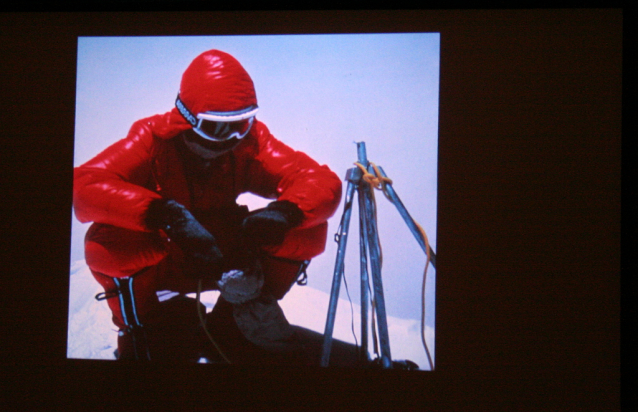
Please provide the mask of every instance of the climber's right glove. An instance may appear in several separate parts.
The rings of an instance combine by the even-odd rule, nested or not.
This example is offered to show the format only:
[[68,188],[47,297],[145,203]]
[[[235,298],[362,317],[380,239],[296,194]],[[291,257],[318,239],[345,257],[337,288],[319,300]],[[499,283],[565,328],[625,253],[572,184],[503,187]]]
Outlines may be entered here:
[[149,229],[158,230],[163,230],[168,236],[184,253],[186,261],[186,274],[192,277],[219,280],[222,273],[222,263],[223,257],[212,234],[201,225],[196,219],[184,206],[173,200],[159,199],[151,202],[148,209],[145,222]]

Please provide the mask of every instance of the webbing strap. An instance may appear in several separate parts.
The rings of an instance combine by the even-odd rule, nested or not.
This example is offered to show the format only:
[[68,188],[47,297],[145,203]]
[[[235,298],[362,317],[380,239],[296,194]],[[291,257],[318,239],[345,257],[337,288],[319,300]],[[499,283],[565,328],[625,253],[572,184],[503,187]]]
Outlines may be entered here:
[[372,188],[383,191],[384,195],[388,196],[385,190],[386,184],[392,184],[392,180],[390,178],[382,176],[378,168],[374,163],[370,162],[370,164],[375,172],[375,174],[370,173],[365,166],[358,162],[353,163],[361,170],[363,174],[362,179],[368,183]]

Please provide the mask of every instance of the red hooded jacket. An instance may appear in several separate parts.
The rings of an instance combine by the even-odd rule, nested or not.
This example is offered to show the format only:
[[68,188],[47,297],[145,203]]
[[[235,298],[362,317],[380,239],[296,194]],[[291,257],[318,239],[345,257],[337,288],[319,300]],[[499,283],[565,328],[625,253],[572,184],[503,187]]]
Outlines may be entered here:
[[[290,231],[281,245],[265,247],[266,251],[273,256],[296,260],[308,260],[324,251],[327,232],[327,219],[333,215],[341,198],[341,180],[326,166],[320,165],[304,153],[292,149],[275,138],[264,124],[256,120],[247,136],[231,151],[211,160],[204,173],[193,172],[180,148],[179,133],[191,127],[177,110],[134,122],[126,138],[115,143],[89,161],[74,170],[74,210],[79,221],[104,224],[134,231],[144,238],[143,232],[155,236],[144,223],[149,202],[158,198],[173,199],[187,207],[194,215],[217,239],[223,252],[231,246],[233,234],[228,230],[237,230],[236,222],[231,222],[237,214],[236,198],[243,193],[249,192],[266,198],[292,201],[304,212],[304,220],[300,226]],[[230,55],[213,50],[204,53],[193,61],[182,77],[180,97],[193,113],[205,111],[232,111],[256,103],[252,81],[240,64]],[[134,251],[116,247],[108,251],[91,249],[97,246],[86,243],[87,262],[92,269],[111,276],[128,276],[143,268],[157,263],[169,252],[155,240]]]

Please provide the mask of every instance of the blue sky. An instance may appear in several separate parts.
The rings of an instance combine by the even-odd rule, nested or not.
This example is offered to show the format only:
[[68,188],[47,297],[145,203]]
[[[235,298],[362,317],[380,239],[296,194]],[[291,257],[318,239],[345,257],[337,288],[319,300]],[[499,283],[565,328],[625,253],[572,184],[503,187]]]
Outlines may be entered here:
[[[439,71],[439,33],[404,33],[398,34],[214,36],[200,37],[83,37],[78,40],[78,68],[74,165],[80,165],[126,134],[132,123],[137,119],[170,110],[173,106],[183,71],[199,53],[213,48],[225,51],[236,57],[250,74],[255,84],[260,110],[257,117],[266,124],[275,136],[295,149],[304,151],[321,163],[329,165],[342,179],[356,160],[356,141],[365,141],[369,160],[381,166],[393,181],[393,186],[414,219],[424,227],[432,247],[436,249]],[[420,294],[425,256],[397,212],[381,193],[377,192],[379,230],[384,257],[383,276],[388,314],[393,316],[418,319],[421,311]],[[313,260],[308,270],[310,286],[328,292],[332,281],[337,244],[332,241],[342,212],[341,207],[330,221],[327,251]],[[358,227],[355,207],[350,229],[346,265],[346,276],[353,301],[358,303],[359,287]],[[72,261],[83,258],[81,241],[88,226],[74,220],[71,255]],[[427,324],[434,327],[435,269],[428,269]],[[256,208],[265,202],[242,197],[240,201]]]

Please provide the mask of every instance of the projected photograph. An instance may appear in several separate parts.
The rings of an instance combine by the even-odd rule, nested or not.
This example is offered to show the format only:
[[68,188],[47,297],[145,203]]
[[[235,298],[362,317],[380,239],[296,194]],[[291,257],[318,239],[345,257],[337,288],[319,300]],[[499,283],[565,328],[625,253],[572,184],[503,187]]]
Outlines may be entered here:
[[426,371],[435,369],[438,126],[440,37],[438,33],[402,33],[394,34],[203,36],[163,37],[78,37],[72,226],[67,358],[214,364],[285,365],[400,369]]

